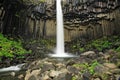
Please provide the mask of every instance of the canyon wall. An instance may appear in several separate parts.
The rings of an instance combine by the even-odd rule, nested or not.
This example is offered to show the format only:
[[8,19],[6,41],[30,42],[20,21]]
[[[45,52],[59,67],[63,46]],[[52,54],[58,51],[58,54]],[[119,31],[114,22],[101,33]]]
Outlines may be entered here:
[[[77,38],[81,38],[90,40],[104,36],[108,36],[116,34],[120,34],[120,1],[118,0],[63,0],[61,3],[63,8],[64,20],[65,41],[70,41]],[[56,32],[56,4],[55,0],[40,0],[42,1],[38,4],[30,4],[28,5],[24,4],[25,8],[19,9],[18,11],[14,12],[14,5],[12,8],[11,6],[6,9],[7,8],[3,6],[2,7],[3,3],[1,4],[0,9],[0,31],[3,33],[8,33],[15,34],[19,35],[26,36],[26,38],[33,38],[37,39],[44,38],[55,38]],[[4,3],[5,4],[7,2],[3,1]],[[18,6],[18,8],[22,6]],[[10,15],[9,16],[9,17],[6,16]],[[4,23],[7,22],[7,24]],[[11,4],[6,4],[9,5]],[[10,13],[13,12],[15,13]]]

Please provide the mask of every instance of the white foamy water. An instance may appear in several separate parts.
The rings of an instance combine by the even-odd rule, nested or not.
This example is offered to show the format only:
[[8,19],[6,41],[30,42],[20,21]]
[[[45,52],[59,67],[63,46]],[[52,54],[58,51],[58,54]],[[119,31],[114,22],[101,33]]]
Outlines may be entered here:
[[61,4],[61,0],[56,0],[56,8],[57,6],[56,10],[57,8],[56,12],[57,24],[57,34],[56,38],[57,38],[56,50],[55,51],[54,50],[55,54],[50,54],[50,56],[55,57],[73,57],[75,56],[65,53],[64,44],[64,33],[63,20],[63,16]]
[[22,66],[25,64],[19,64],[19,65],[7,67],[8,68],[1,68],[0,71],[1,72],[14,71],[20,71]]

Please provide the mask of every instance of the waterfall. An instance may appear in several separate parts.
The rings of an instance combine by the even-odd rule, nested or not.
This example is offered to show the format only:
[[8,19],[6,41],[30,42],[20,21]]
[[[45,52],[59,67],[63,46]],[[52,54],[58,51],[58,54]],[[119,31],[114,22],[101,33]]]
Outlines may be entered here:
[[56,17],[57,19],[57,37],[56,35],[57,38],[56,51],[57,54],[62,54],[60,55],[64,54],[64,35],[63,22],[63,17],[61,4],[61,0],[56,0],[57,4],[56,3],[57,8],[56,12],[57,10],[56,14],[57,13]]
[[55,57],[73,57],[75,56],[65,53],[64,44],[64,33],[63,20],[63,16],[61,4],[61,0],[56,0],[56,12],[57,24],[57,28],[56,29],[57,33],[56,38],[57,42],[56,43],[56,47],[55,54],[51,54],[50,56]]

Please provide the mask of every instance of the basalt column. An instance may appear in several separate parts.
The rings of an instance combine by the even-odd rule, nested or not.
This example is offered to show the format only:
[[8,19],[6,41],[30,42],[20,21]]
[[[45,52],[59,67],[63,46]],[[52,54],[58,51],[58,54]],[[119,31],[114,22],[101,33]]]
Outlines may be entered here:
[[[120,1],[118,0],[62,0],[62,9],[64,16],[64,31],[65,41],[70,41],[77,38],[91,39],[99,38],[100,37],[105,36],[109,36],[115,34],[120,34]],[[20,35],[21,36],[27,38],[41,39],[42,38],[55,38],[56,36],[56,0],[48,0],[37,2],[23,2],[20,0],[19,1],[13,0],[2,0],[0,4],[0,32],[1,32],[5,34],[14,34],[18,36]]]

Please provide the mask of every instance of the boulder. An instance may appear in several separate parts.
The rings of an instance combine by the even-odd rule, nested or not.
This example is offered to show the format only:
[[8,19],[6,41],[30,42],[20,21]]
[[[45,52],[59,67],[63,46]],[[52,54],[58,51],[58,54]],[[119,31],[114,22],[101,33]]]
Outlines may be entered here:
[[51,80],[51,79],[48,75],[44,75],[42,78],[42,80]]
[[67,68],[70,73],[74,74],[78,74],[80,71],[76,68],[72,66],[68,66]]
[[56,69],[56,70],[60,70],[67,67],[65,66],[67,65],[60,63],[58,63],[55,65]]
[[96,78],[93,80],[102,80],[100,78]]
[[110,68],[110,69],[114,69],[118,67],[113,63],[103,63],[104,66]]
[[95,52],[93,51],[89,51],[85,52],[80,55],[85,56],[95,55]]
[[63,72],[59,71],[51,70],[49,74],[50,77],[55,78],[53,77],[58,77],[60,73],[61,74]]
[[37,80],[37,78],[33,75],[31,76],[30,76],[28,80]]
[[32,79],[30,80],[34,79],[37,80],[34,78],[38,78],[39,73],[40,75],[40,70],[33,70],[31,73],[31,70],[29,70],[26,72],[25,79],[26,80]]
[[51,62],[47,63],[49,62],[44,62],[46,63],[42,64],[41,72],[49,71],[50,70],[54,70],[55,68],[55,67]]
[[63,73],[59,74],[59,76],[54,78],[53,80],[72,80],[72,74],[68,73]]

